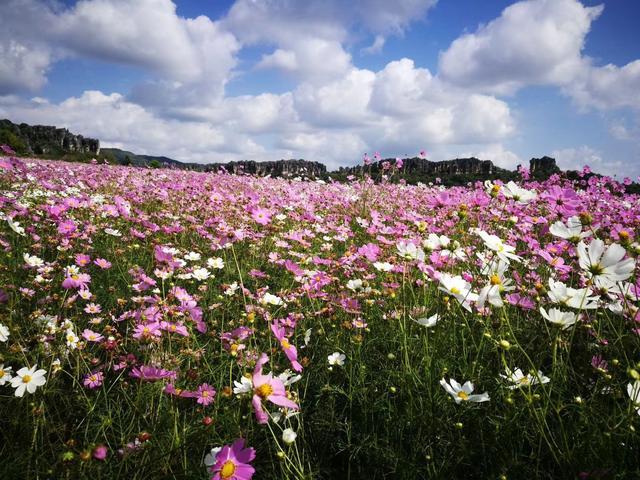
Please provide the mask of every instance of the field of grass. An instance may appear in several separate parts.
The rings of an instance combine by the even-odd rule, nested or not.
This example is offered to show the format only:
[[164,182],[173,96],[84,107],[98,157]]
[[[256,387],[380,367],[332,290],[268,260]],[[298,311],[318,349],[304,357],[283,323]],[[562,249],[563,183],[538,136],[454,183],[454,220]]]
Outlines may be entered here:
[[357,178],[347,183],[298,181],[182,171],[3,158],[0,167],[0,479],[338,479],[506,478],[579,479],[640,478],[640,302],[639,252],[640,199],[611,178],[583,177],[571,182],[556,175],[542,183],[525,179],[507,184],[478,183],[464,187],[414,186]]

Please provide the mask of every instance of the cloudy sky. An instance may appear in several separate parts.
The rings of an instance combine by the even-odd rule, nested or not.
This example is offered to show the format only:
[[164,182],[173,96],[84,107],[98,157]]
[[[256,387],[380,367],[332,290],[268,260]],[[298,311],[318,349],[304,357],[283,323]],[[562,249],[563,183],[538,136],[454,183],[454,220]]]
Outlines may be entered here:
[[321,161],[332,167],[359,163],[365,151],[391,157],[413,155],[424,149],[433,161],[475,154],[508,168],[546,154],[557,157],[562,168],[578,168],[585,164],[602,173],[640,176],[640,35],[637,25],[640,7],[638,0],[349,0],[231,0],[0,0],[0,116],[14,121],[65,126],[73,132],[99,138],[103,146],[114,146],[140,153],[169,156],[180,160],[204,162],[249,159],[303,158]]

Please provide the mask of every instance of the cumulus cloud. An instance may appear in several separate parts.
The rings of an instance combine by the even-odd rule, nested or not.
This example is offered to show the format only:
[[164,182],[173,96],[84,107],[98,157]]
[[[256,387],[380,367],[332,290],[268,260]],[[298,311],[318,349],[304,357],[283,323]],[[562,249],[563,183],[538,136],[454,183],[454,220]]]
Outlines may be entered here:
[[[235,55],[240,47],[234,35],[222,29],[219,24],[204,16],[188,19],[178,17],[174,3],[170,0],[88,0],[77,3],[69,9],[52,8],[51,4],[36,0],[6,0],[0,19],[0,94],[20,90],[37,90],[45,83],[47,70],[54,59],[72,56],[83,56],[109,62],[135,66],[155,72],[179,87],[186,85],[199,85],[206,82],[208,95],[221,95],[225,84],[236,63]],[[197,93],[202,96],[203,88]]]
[[620,160],[612,159],[608,157],[606,160],[601,152],[587,145],[561,149],[552,152],[551,156],[556,159],[559,167],[564,170],[580,170],[585,166],[589,166],[593,171],[607,175],[615,176],[620,173],[631,174],[635,171],[637,175],[639,169],[637,165],[630,165]]
[[454,41],[448,49],[441,54],[439,66],[442,77],[448,81],[461,86],[494,93],[509,94],[526,85],[565,85],[577,77],[584,67],[582,52],[591,24],[602,12],[604,6],[586,7],[577,0],[525,0],[507,7],[498,18],[481,27],[474,33],[463,35]]
[[640,111],[640,60],[635,60],[620,68],[611,64],[601,67],[589,66],[572,85],[568,86],[566,90],[582,108],[592,107],[600,109],[611,109],[629,107]]

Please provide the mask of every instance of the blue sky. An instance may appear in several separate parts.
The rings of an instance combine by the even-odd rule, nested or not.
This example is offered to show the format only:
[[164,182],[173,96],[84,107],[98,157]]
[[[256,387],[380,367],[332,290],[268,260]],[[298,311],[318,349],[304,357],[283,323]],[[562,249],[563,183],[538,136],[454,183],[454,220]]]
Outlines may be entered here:
[[640,36],[633,20],[640,17],[640,2],[633,0],[484,0],[400,0],[393,2],[378,0],[305,2],[292,0],[179,1],[163,0],[86,0],[82,1],[8,0],[0,24],[0,116],[17,121],[63,125],[80,134],[99,137],[103,145],[198,162],[250,159],[303,158],[322,161],[331,167],[357,163],[365,152],[379,151],[385,156],[405,156],[425,149],[434,161],[472,154],[512,168],[534,156],[554,155],[564,168],[578,168],[585,163],[605,173],[635,176],[640,174]]

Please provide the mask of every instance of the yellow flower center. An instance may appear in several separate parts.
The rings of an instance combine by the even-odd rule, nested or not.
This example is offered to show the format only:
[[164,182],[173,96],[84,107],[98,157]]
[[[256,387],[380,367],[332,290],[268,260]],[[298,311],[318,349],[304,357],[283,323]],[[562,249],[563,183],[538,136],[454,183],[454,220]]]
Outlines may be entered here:
[[531,382],[530,381],[528,377],[524,377],[520,379],[519,382],[522,385],[527,385]]
[[201,395],[205,398],[210,396],[209,392],[205,390],[206,391],[203,391]]
[[223,465],[221,470],[220,471],[220,477],[223,479],[227,479],[233,476],[236,470],[236,466],[232,460],[227,460]]
[[273,393],[273,388],[267,383],[260,385],[256,390],[256,394],[262,398],[265,399]]
[[452,287],[450,290],[452,294],[457,295],[458,295],[462,292],[456,287]]
[[22,378],[22,382],[26,384],[30,382],[32,379],[33,378],[29,375],[24,375]]
[[629,232],[625,231],[626,230],[621,230],[619,233],[619,237],[624,240],[628,239],[630,236]]
[[467,401],[469,397],[467,393],[464,391],[460,391],[457,393],[457,397],[464,401]]
[[490,278],[490,283],[493,285],[501,285],[502,283],[500,278],[497,274],[493,274]]
[[0,379],[4,377],[5,375],[5,371],[2,369],[0,369]]
[[291,346],[287,339],[282,339],[281,342],[282,347],[285,349],[289,349]]

